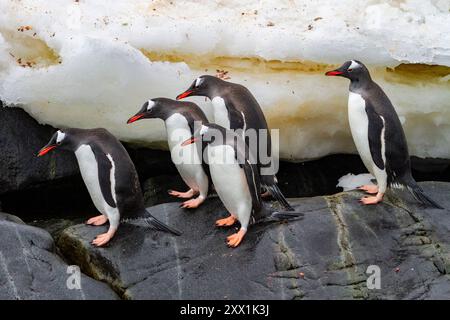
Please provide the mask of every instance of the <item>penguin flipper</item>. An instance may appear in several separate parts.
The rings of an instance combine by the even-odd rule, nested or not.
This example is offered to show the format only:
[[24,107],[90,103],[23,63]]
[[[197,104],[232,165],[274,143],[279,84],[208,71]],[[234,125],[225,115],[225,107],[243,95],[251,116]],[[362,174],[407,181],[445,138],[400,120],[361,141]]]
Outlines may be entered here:
[[98,166],[98,177],[101,191],[104,198],[108,205],[112,207],[112,208],[116,208],[117,206],[112,194],[111,181],[111,171],[113,167],[112,161],[109,154],[105,153],[101,148],[101,147],[94,143],[93,142],[90,146],[97,162]]
[[374,162],[379,169],[384,170],[385,166],[382,153],[383,147],[382,139],[384,139],[384,121],[382,117],[376,113],[374,109],[368,101],[366,101],[366,108],[365,108],[368,119],[368,135],[369,147],[372,158]]

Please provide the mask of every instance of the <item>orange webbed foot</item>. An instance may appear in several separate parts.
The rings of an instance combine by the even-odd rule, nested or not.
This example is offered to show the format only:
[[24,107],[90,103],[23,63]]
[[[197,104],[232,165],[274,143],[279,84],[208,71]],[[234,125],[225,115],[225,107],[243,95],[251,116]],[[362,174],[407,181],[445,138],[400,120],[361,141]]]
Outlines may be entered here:
[[371,205],[376,204],[382,201],[383,197],[383,194],[378,194],[375,196],[367,196],[360,199],[360,202],[365,205]]
[[241,228],[238,232],[227,237],[227,245],[234,248],[238,246],[242,241],[246,233],[246,230],[242,229]]
[[217,220],[215,224],[218,227],[225,227],[234,225],[237,220],[233,215],[230,215],[229,217]]
[[188,200],[182,203],[183,204],[179,207],[192,209],[194,208],[197,208],[200,204],[204,202],[204,199],[199,197],[196,197],[198,198]]
[[168,190],[168,194],[175,197],[187,199],[192,198],[195,194],[194,190],[191,189],[186,192],[181,192],[173,190]]
[[376,185],[364,185],[357,188],[360,190],[362,190],[369,194],[377,194],[378,192],[378,186]]
[[103,246],[109,242],[113,237],[115,233],[115,231],[113,231],[109,230],[108,232],[101,234],[98,235],[92,242],[92,244],[98,246],[98,247]]
[[99,215],[91,218],[87,220],[86,224],[91,225],[99,226],[104,224],[108,221],[107,217],[103,215]]

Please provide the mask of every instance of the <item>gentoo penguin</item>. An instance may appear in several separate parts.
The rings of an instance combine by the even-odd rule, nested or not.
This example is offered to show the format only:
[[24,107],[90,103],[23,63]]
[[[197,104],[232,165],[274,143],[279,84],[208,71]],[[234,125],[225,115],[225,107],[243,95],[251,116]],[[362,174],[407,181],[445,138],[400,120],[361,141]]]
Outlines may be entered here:
[[102,225],[109,220],[109,229],[106,233],[98,235],[91,243],[97,246],[105,245],[114,235],[119,225],[121,217],[126,216],[130,218],[136,218],[144,214],[146,215],[145,222],[157,229],[180,236],[180,232],[160,222],[146,211],[136,169],[127,152],[120,142],[110,133],[106,130],[101,128],[95,129],[86,129],[68,128],[70,129],[59,130],[54,134],[48,144],[39,151],[38,156],[42,156],[54,149],[60,149],[74,152],[77,159],[81,174],[93,202],[98,211],[103,214],[87,220],[87,224],[96,225]]
[[350,60],[337,69],[326,73],[327,76],[341,76],[350,79],[348,106],[348,115],[351,132],[357,149],[367,169],[377,179],[377,186],[369,185],[360,186],[360,189],[376,196],[365,196],[360,200],[364,205],[381,203],[387,187],[407,188],[417,200],[431,207],[442,208],[437,203],[424,194],[421,188],[412,177],[409,153],[406,138],[399,118],[391,102],[384,92],[372,79],[366,66],[357,60]]
[[[258,102],[249,90],[245,87],[239,84],[228,82],[213,76],[207,75],[203,75],[196,79],[188,89],[175,98],[178,100],[191,96],[203,96],[207,97],[211,100],[214,110],[214,115],[215,123],[227,129],[240,130],[244,133],[251,130],[255,130],[256,136],[256,143],[248,145],[257,158],[257,163],[261,177],[261,183],[263,187],[267,188],[273,197],[288,210],[294,210],[285,198],[278,186],[275,175],[267,170],[273,163],[270,132],[264,115]],[[260,141],[262,134],[265,141]],[[265,144],[264,148],[261,147]]]
[[216,124],[204,124],[196,131],[192,137],[183,142],[181,146],[187,146],[199,143],[202,147],[202,152],[209,167],[211,178],[219,197],[231,216],[216,221],[216,226],[222,227],[235,225],[236,220],[240,222],[241,227],[238,232],[227,237],[227,246],[234,247],[239,245],[244,237],[250,222],[281,220],[302,217],[301,213],[291,211],[285,212],[274,212],[269,215],[265,214],[267,210],[262,204],[260,190],[260,176],[256,161],[245,142],[241,136]]
[[207,198],[209,180],[202,164],[201,157],[196,145],[194,144],[186,148],[181,148],[181,143],[190,137],[194,134],[194,127],[208,122],[206,117],[202,110],[195,104],[190,102],[183,102],[165,98],[157,98],[146,101],[139,112],[127,121],[128,125],[140,119],[149,118],[158,118],[164,120],[167,133],[168,142],[172,159],[183,180],[190,188],[187,192],[180,192],[169,189],[169,194],[181,198],[191,198],[198,195],[197,198],[188,200],[183,203],[181,207],[188,208],[197,208]]

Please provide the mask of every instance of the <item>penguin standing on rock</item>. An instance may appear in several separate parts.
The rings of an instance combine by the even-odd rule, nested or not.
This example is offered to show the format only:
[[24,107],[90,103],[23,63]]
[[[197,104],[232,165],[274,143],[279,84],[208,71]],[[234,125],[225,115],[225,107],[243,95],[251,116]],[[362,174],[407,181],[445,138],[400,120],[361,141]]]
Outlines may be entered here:
[[302,217],[301,213],[289,211],[268,213],[261,200],[260,187],[260,176],[256,161],[242,137],[216,124],[204,124],[195,132],[193,136],[182,143],[184,147],[201,142],[202,150],[209,168],[212,181],[219,197],[230,214],[227,218],[216,220],[216,226],[221,227],[233,226],[239,220],[241,227],[238,232],[227,237],[227,244],[231,247],[236,247],[240,244],[246,233],[250,223],[276,221]]
[[98,235],[91,243],[97,246],[102,246],[109,242],[116,232],[122,217],[139,218],[145,215],[144,221],[156,229],[168,232],[180,236],[180,231],[175,230],[156,219],[146,211],[136,169],[127,152],[120,142],[106,130],[101,128],[95,129],[83,129],[69,128],[71,129],[58,130],[52,137],[48,144],[39,151],[38,156],[42,156],[54,149],[60,149],[74,152],[77,159],[81,174],[96,209],[103,214],[87,220],[87,224],[94,225],[102,225],[109,221],[109,228],[106,233]]
[[358,61],[352,60],[346,62],[337,69],[326,73],[327,76],[340,76],[350,79],[348,106],[348,115],[351,132],[357,149],[367,169],[377,179],[377,186],[371,185],[365,185],[358,188],[372,195],[363,197],[360,201],[365,205],[374,204],[381,202],[386,191],[387,187],[406,188],[411,192],[415,199],[427,206],[438,208],[443,208],[426,195],[412,176],[409,153],[406,138],[399,118],[391,102],[384,92],[372,79],[366,66]]
[[185,201],[182,205],[183,208],[196,208],[205,201],[208,191],[209,180],[207,174],[201,161],[201,156],[195,144],[185,148],[181,148],[181,143],[193,135],[195,124],[200,125],[208,122],[206,117],[202,110],[195,104],[190,102],[183,102],[165,98],[157,98],[146,101],[140,111],[127,121],[128,125],[140,119],[151,118],[159,118],[165,122],[169,147],[171,152],[171,158],[175,165],[183,180],[190,188],[187,192],[180,192],[169,189],[169,194],[180,198],[191,198],[198,195],[196,198]]
[[[256,144],[248,146],[256,156],[258,168],[261,176],[261,183],[263,187],[267,188],[271,195],[282,205],[288,210],[294,210],[285,198],[278,186],[276,178],[273,173],[266,173],[273,163],[271,141],[271,137],[265,117],[260,106],[250,91],[245,87],[239,84],[231,83],[210,75],[203,75],[196,79],[186,91],[177,96],[177,100],[192,96],[203,96],[207,97],[211,100],[214,110],[214,115],[215,123],[227,129],[238,130],[242,130],[244,134],[249,130],[256,130]],[[264,139],[267,141],[261,141],[261,130],[265,130]],[[263,159],[262,155],[265,151],[267,154],[267,159]]]

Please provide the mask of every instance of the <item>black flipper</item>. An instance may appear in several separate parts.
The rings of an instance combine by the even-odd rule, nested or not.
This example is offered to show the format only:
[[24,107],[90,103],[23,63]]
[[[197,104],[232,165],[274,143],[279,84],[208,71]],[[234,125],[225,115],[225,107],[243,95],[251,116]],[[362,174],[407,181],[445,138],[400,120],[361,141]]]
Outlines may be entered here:
[[269,185],[265,186],[273,197],[287,210],[290,211],[294,211],[294,208],[291,206],[282,193],[277,184],[272,184],[274,185]]
[[97,145],[98,144],[93,143],[88,146],[90,146],[95,156],[98,166],[98,172],[100,188],[103,196],[108,205],[112,207],[112,208],[116,208],[116,203],[113,197],[111,187],[111,174],[112,164],[106,153]]
[[252,199],[253,210],[257,213],[260,209],[261,205],[260,182],[260,178],[256,164],[250,164],[249,160],[245,160],[243,167],[247,182]]
[[372,158],[374,162],[379,169],[383,170],[385,169],[385,165],[382,154],[382,144],[381,137],[384,126],[383,119],[375,111],[370,105],[366,105],[365,109],[368,117],[368,136],[369,146]]

